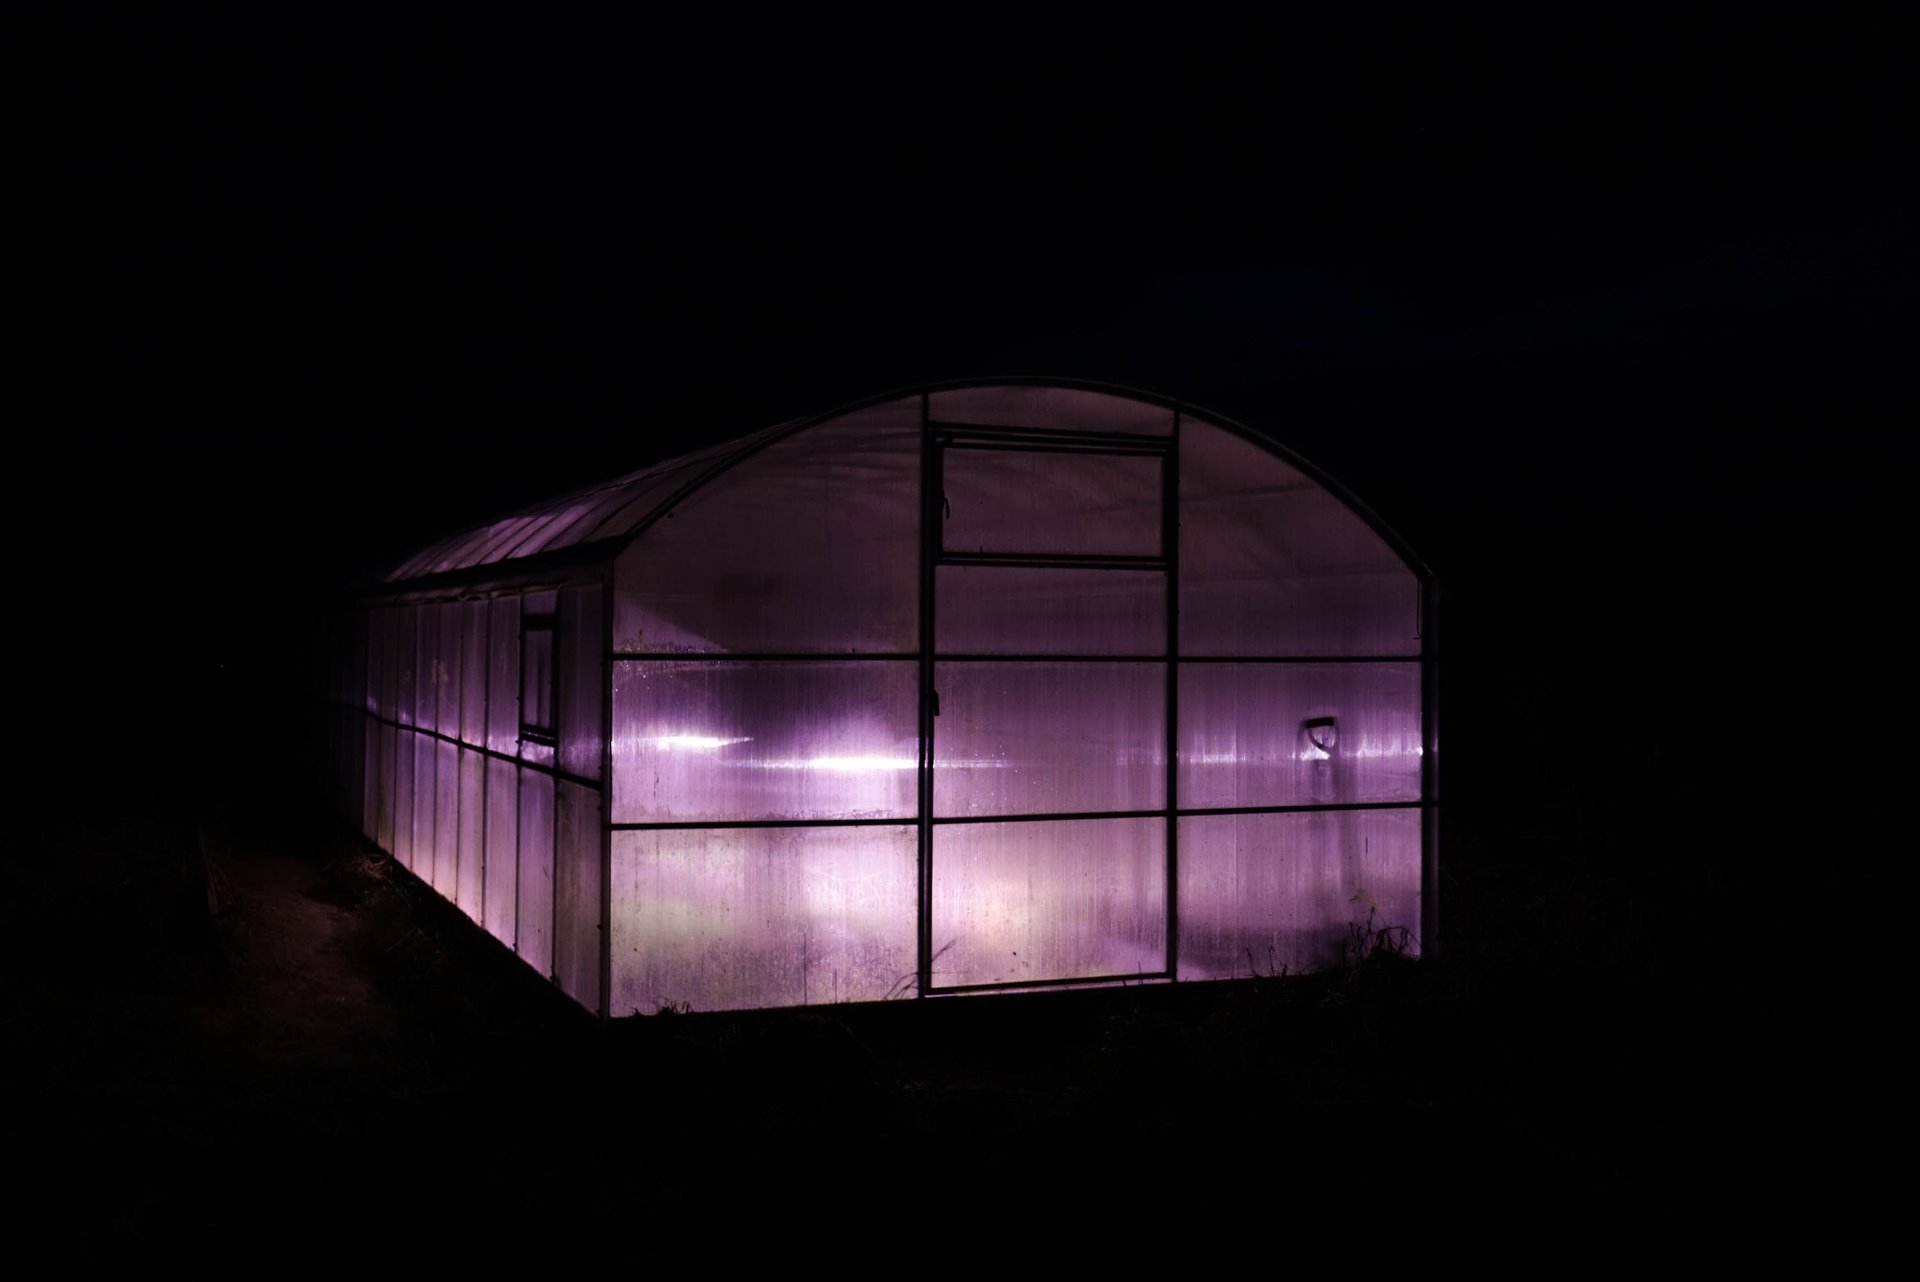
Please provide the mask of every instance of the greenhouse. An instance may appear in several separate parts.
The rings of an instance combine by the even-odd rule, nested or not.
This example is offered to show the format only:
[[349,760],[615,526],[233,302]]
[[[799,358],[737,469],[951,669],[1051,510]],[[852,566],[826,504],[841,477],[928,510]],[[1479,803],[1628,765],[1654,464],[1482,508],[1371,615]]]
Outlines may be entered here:
[[1001,381],[898,392],[652,466],[444,539],[398,566],[341,617],[331,670],[330,767],[342,809],[363,834],[585,1008],[607,1015],[875,1001],[1073,985],[1212,980],[1310,970],[1340,961],[1361,940],[1415,952],[1433,946],[1437,854],[1436,629],[1431,576],[1379,520],[1301,458],[1230,420],[1154,395],[1086,385]]

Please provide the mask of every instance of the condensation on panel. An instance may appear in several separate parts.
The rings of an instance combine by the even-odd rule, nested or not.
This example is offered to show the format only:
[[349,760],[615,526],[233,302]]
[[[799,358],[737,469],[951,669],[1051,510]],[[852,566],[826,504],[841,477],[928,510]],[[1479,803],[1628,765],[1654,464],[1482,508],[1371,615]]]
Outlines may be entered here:
[[461,603],[449,603],[439,607],[439,653],[434,675],[438,706],[435,725],[442,734],[457,738],[460,732],[464,645],[462,633],[466,607]]
[[465,747],[458,749],[459,760],[457,873],[454,898],[456,903],[467,916],[477,922],[482,920],[482,899],[486,810],[484,792],[486,758],[481,752]]
[[383,845],[380,835],[380,817],[390,789],[385,768],[384,740],[388,731],[380,722],[371,717],[364,717],[363,732],[365,740],[363,806],[360,827],[361,834],[378,845]]
[[917,539],[920,478],[919,403],[908,400],[816,426],[769,446],[695,491],[647,530],[616,562],[615,649],[629,653],[908,652],[917,647]]
[[410,869],[414,866],[413,841],[414,819],[414,733],[402,730],[397,732],[395,744],[395,778],[391,852],[400,863]]
[[[482,599],[462,603],[459,607],[461,626],[460,705],[458,737],[468,744],[478,747],[486,746],[486,707],[489,666],[488,643],[488,603]],[[449,727],[442,727],[449,733],[455,733]]]
[[519,830],[516,950],[519,956],[544,975],[552,975],[554,791],[554,778],[534,769],[521,769],[519,784]]
[[382,773],[376,844],[402,862],[397,831],[402,827],[395,822],[398,813],[410,813],[410,798],[403,803],[401,799],[401,759],[404,755],[410,763],[410,752],[402,753],[402,732],[391,726],[383,726],[381,738],[381,765]]
[[1349,663],[1341,664],[1188,664],[1180,671],[1179,805],[1185,809],[1419,800],[1421,784],[1420,671],[1413,663]]
[[423,880],[432,884],[435,864],[436,773],[435,740],[429,735],[417,733],[412,736],[413,776],[412,855],[411,870]]
[[601,797],[598,790],[563,781],[557,787],[558,821],[554,859],[555,895],[555,932],[553,959],[555,976],[565,993],[596,1013],[600,1007],[601,876]]
[[517,895],[518,789],[516,765],[497,758],[486,758],[486,817],[484,863],[482,873],[483,923],[486,931],[511,949],[515,946]]
[[602,626],[602,589],[599,584],[566,589],[562,594],[557,640],[559,647],[557,708],[559,768],[584,778],[600,778],[604,743],[602,731],[604,690],[602,665],[605,643]]
[[1166,654],[1168,579],[1163,572],[992,566],[942,566],[936,571],[936,648],[943,653],[1162,655]]
[[1419,653],[1417,579],[1382,538],[1342,501],[1275,456],[1237,436],[1203,423],[1182,423],[1180,466],[1180,646],[1185,655],[1413,655]]
[[1173,430],[1173,411],[1169,408],[1096,391],[1036,386],[995,386],[938,391],[930,394],[929,417],[943,423],[1016,427],[1064,431],[1167,435]]
[[615,664],[613,809],[615,822],[911,817],[916,813],[918,753],[917,672],[913,662],[635,661]]
[[881,1000],[917,994],[917,851],[915,829],[904,826],[851,827],[624,831],[613,834],[611,1015],[652,1014],[669,1004],[685,1003],[698,1011]]
[[488,723],[487,746],[495,752],[514,754],[518,751],[520,720],[519,706],[520,672],[519,644],[520,622],[518,597],[507,596],[495,599],[490,605]]
[[1181,817],[1179,827],[1180,978],[1209,979],[1294,973],[1337,965],[1354,958],[1365,937],[1386,932],[1391,943],[1416,953],[1420,948],[1421,814],[1417,808]]
[[459,746],[448,741],[436,741],[436,791],[434,857],[431,885],[445,898],[453,900],[457,895],[460,847]]
[[1158,809],[1165,804],[1166,665],[1157,663],[951,662],[936,666],[939,714],[935,722],[934,814],[939,817]]
[[399,723],[413,725],[416,693],[417,637],[417,607],[405,606],[396,610],[396,624],[393,637],[396,674],[393,705],[390,715]]
[[440,692],[444,685],[445,673],[440,661],[439,634],[444,606],[429,604],[416,607],[417,614],[414,725],[430,731],[437,728],[440,703]]
[[1042,821],[1000,824],[939,825],[934,830],[932,893],[933,984],[937,987],[1054,980],[1165,971],[1165,822],[1164,818]]
[[1158,456],[1131,454],[1108,455],[947,447],[942,454],[943,548],[946,552],[1156,555],[1161,551],[1162,461]]

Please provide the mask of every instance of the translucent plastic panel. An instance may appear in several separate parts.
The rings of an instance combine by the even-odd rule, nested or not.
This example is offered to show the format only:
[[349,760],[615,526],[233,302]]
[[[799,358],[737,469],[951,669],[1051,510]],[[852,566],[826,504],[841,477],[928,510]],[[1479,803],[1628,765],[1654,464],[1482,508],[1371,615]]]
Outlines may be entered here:
[[942,566],[937,569],[936,632],[938,650],[945,653],[1165,655],[1168,577],[1160,572],[985,566]]
[[439,654],[434,674],[438,703],[436,726],[440,732],[451,737],[459,737],[462,710],[463,666],[464,644],[462,632],[465,616],[465,606],[459,602],[439,606]]
[[[476,746],[486,746],[486,711],[488,664],[488,602],[477,600],[459,605],[461,624],[460,707],[458,736],[466,743]],[[443,727],[448,733],[452,733],[450,727]]]
[[1416,663],[1350,663],[1346,664],[1191,664],[1181,667],[1179,806],[1197,808],[1419,800],[1421,783],[1420,671]]
[[1166,667],[1160,663],[939,663],[935,674],[941,709],[935,724],[934,813],[941,817],[1154,809],[1165,805],[1165,737]]
[[387,848],[404,867],[413,868],[415,735],[408,731],[397,731],[393,743],[395,775],[391,821],[391,845]]
[[1165,972],[1165,819],[1152,818],[936,826],[934,837],[932,915],[933,983],[937,987]]
[[454,900],[457,894],[460,846],[459,746],[445,741],[436,741],[436,791],[433,869],[431,883],[444,898]]
[[496,598],[490,605],[489,648],[489,681],[487,746],[496,752],[515,754],[518,748],[520,720],[519,705],[520,673],[519,644],[520,622],[518,597]]
[[1155,555],[1161,551],[1162,461],[1154,456],[1039,452],[947,447],[943,452],[944,550],[954,552]]
[[627,652],[907,652],[917,647],[917,543],[920,460],[917,404],[825,423],[767,447],[683,499],[643,534],[617,562],[616,649]]
[[432,730],[437,728],[441,689],[444,685],[444,671],[440,665],[439,635],[442,607],[435,605],[423,605],[415,608],[416,624],[415,704],[413,724],[423,729]]
[[389,791],[388,778],[385,769],[384,739],[388,731],[381,723],[371,717],[363,718],[363,731],[365,739],[363,809],[359,830],[365,837],[379,845],[384,845],[380,837],[380,816]]
[[1417,809],[1182,817],[1179,821],[1180,978],[1207,979],[1298,972],[1339,963],[1354,948],[1361,932],[1387,930],[1417,952],[1420,932],[1421,816]]
[[396,671],[392,717],[400,723],[410,725],[414,722],[415,702],[415,671],[418,659],[416,638],[417,630],[416,608],[410,606],[397,609],[394,633],[394,651]]
[[583,778],[599,779],[601,771],[603,746],[602,722],[604,693],[602,660],[605,644],[602,628],[602,589],[598,584],[563,591],[557,639],[562,651],[558,667],[559,767]]
[[916,813],[918,752],[917,669],[911,661],[685,661],[625,661],[615,664],[613,809],[615,822],[911,817]]
[[1419,653],[1417,580],[1382,538],[1340,500],[1273,455],[1239,437],[1204,423],[1182,423],[1180,473],[1180,632],[1182,653],[1202,655],[1411,655]]
[[486,820],[483,878],[483,922],[487,932],[510,948],[514,947],[516,926],[518,809],[517,769],[512,763],[490,757],[486,762]]
[[[396,831],[395,815],[400,809],[399,731],[392,726],[384,726],[381,737],[381,791],[378,806],[376,844],[399,859],[400,855]],[[406,812],[410,814],[410,798]]]
[[552,975],[554,778],[537,770],[521,769],[519,784],[519,835],[516,952],[543,975]]
[[1167,435],[1173,430],[1173,413],[1171,409],[1104,393],[1051,387],[1000,386],[946,390],[930,394],[929,417],[941,422],[990,426],[1009,426],[1058,430]]
[[613,834],[612,1015],[652,1014],[669,1002],[710,1010],[878,1000],[915,994],[917,972],[917,861],[915,833],[911,827],[858,827],[624,831]]
[[413,798],[411,861],[410,866],[415,875],[431,884],[434,874],[436,799],[437,788],[435,747],[436,741],[428,735],[416,733],[411,736]]
[[460,748],[459,753],[458,839],[455,902],[474,922],[482,921],[483,901],[484,841],[486,815],[484,791],[486,758],[474,749]]
[[554,974],[564,992],[589,1009],[598,1012],[600,1005],[601,876],[601,799],[598,790],[562,781],[558,785],[558,823],[555,856],[555,917]]
[[391,716],[393,671],[392,656],[392,643],[393,612],[388,609],[373,610],[370,626],[370,648],[368,686],[366,706],[369,711],[382,716]]

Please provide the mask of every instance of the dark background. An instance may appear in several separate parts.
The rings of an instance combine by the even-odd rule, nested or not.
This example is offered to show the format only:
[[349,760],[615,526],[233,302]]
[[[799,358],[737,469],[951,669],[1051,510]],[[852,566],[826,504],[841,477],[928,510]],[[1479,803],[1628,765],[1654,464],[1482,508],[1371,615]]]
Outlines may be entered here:
[[[29,5],[21,23],[19,149],[13,494],[28,582],[16,584],[16,645],[49,659],[28,700],[81,807],[135,795],[117,781],[296,776],[316,619],[349,588],[439,534],[584,482],[910,382],[1003,373],[1100,379],[1175,396],[1263,429],[1338,477],[1424,553],[1444,584],[1448,869],[1491,857],[1602,865],[1662,935],[1661,966],[1797,961],[1858,929],[1842,903],[1776,918],[1760,900],[1844,850],[1831,814],[1795,817],[1857,762],[1849,719],[1874,715],[1871,636],[1895,582],[1879,565],[1912,409],[1907,115],[1892,33],[1874,18],[1818,16],[1763,26],[1741,11],[1534,21],[1374,9],[1347,19],[1048,27],[982,11],[881,27],[822,18],[598,21],[474,9],[365,20],[277,5],[208,15]],[[1490,890],[1462,919],[1510,923],[1530,909]]]

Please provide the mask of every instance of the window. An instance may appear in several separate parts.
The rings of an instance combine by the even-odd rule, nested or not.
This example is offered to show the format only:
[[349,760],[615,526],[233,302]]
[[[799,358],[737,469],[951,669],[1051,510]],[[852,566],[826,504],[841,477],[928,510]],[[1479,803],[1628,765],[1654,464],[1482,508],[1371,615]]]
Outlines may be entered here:
[[[521,667],[520,740],[522,758],[550,763],[557,740],[554,712],[555,670],[555,618],[550,593],[527,597],[521,619]],[[542,613],[534,613],[540,603],[540,595],[546,598],[547,610]]]

